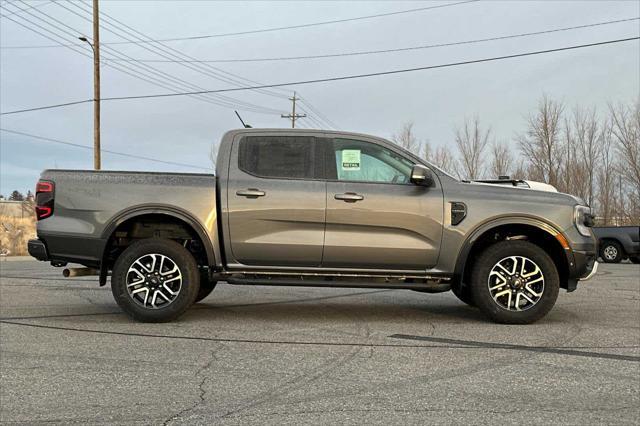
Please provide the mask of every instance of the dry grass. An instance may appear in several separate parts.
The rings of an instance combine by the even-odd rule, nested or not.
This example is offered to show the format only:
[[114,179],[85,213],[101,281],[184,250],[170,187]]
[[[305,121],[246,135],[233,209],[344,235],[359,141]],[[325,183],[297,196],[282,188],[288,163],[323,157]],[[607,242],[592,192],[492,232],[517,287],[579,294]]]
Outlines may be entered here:
[[35,238],[36,234],[36,225],[35,216],[30,216],[26,218],[18,218],[4,215],[0,215],[0,254],[10,256],[27,255],[27,243],[29,239]]

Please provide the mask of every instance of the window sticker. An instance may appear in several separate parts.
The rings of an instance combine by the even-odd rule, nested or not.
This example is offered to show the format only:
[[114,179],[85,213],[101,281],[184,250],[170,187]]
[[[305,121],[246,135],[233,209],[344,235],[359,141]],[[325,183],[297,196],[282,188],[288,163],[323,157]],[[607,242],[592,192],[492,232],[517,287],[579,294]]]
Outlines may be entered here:
[[342,150],[342,171],[359,171],[361,163],[361,151],[352,149],[350,150]]

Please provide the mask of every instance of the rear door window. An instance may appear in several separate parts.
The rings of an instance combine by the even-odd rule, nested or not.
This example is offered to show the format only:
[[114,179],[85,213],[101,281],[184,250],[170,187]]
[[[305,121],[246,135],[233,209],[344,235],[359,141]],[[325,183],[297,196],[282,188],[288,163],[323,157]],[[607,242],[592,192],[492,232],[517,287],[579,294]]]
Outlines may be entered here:
[[322,157],[316,155],[316,144],[314,138],[309,136],[246,136],[240,141],[238,167],[247,173],[261,177],[276,178],[313,179],[321,175],[321,162],[316,161],[316,157]]

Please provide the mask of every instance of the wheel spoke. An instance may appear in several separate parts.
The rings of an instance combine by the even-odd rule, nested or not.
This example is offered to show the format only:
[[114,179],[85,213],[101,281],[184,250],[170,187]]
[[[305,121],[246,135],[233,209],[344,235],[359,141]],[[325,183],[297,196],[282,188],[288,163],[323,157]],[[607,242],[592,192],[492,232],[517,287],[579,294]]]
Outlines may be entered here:
[[533,270],[533,271],[529,273],[525,273],[523,268],[521,275],[523,278],[527,278],[535,275],[539,273],[540,272],[540,268],[535,264],[533,265],[535,266]]
[[521,293],[521,296],[531,303],[531,304],[535,304],[534,300],[533,300],[526,295],[525,293]]
[[166,281],[163,285],[163,288],[167,290],[171,295],[177,295],[177,292],[175,292],[169,288],[166,284]]
[[525,289],[535,297],[539,298],[540,296],[541,298],[542,293],[538,293],[533,290],[530,286],[530,284],[529,284],[525,286]]
[[169,302],[172,300],[164,294],[161,289],[157,289],[159,290],[156,290],[156,294],[158,294],[168,302]]
[[127,287],[131,287],[136,286],[145,282],[145,278],[143,278],[138,281],[137,281],[127,284]]

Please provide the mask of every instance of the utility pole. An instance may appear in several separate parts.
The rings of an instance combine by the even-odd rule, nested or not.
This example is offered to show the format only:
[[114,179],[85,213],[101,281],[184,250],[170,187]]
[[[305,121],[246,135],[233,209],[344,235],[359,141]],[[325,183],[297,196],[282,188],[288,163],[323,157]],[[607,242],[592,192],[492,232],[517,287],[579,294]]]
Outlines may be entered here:
[[292,113],[290,114],[282,114],[280,118],[284,118],[291,119],[291,127],[295,129],[295,123],[297,119],[306,117],[306,114],[296,114],[296,102],[299,98],[296,97],[296,93],[294,90],[294,94],[292,98],[288,99],[292,101]]
[[100,135],[100,53],[99,30],[99,13],[98,0],[93,0],[93,31],[94,53],[94,170],[101,170],[101,158]]
[[101,170],[100,126],[100,54],[99,31],[99,13],[98,0],[93,0],[93,43],[90,42],[86,36],[79,37],[80,40],[86,42],[91,48],[93,52],[94,78],[94,163],[94,170]]

